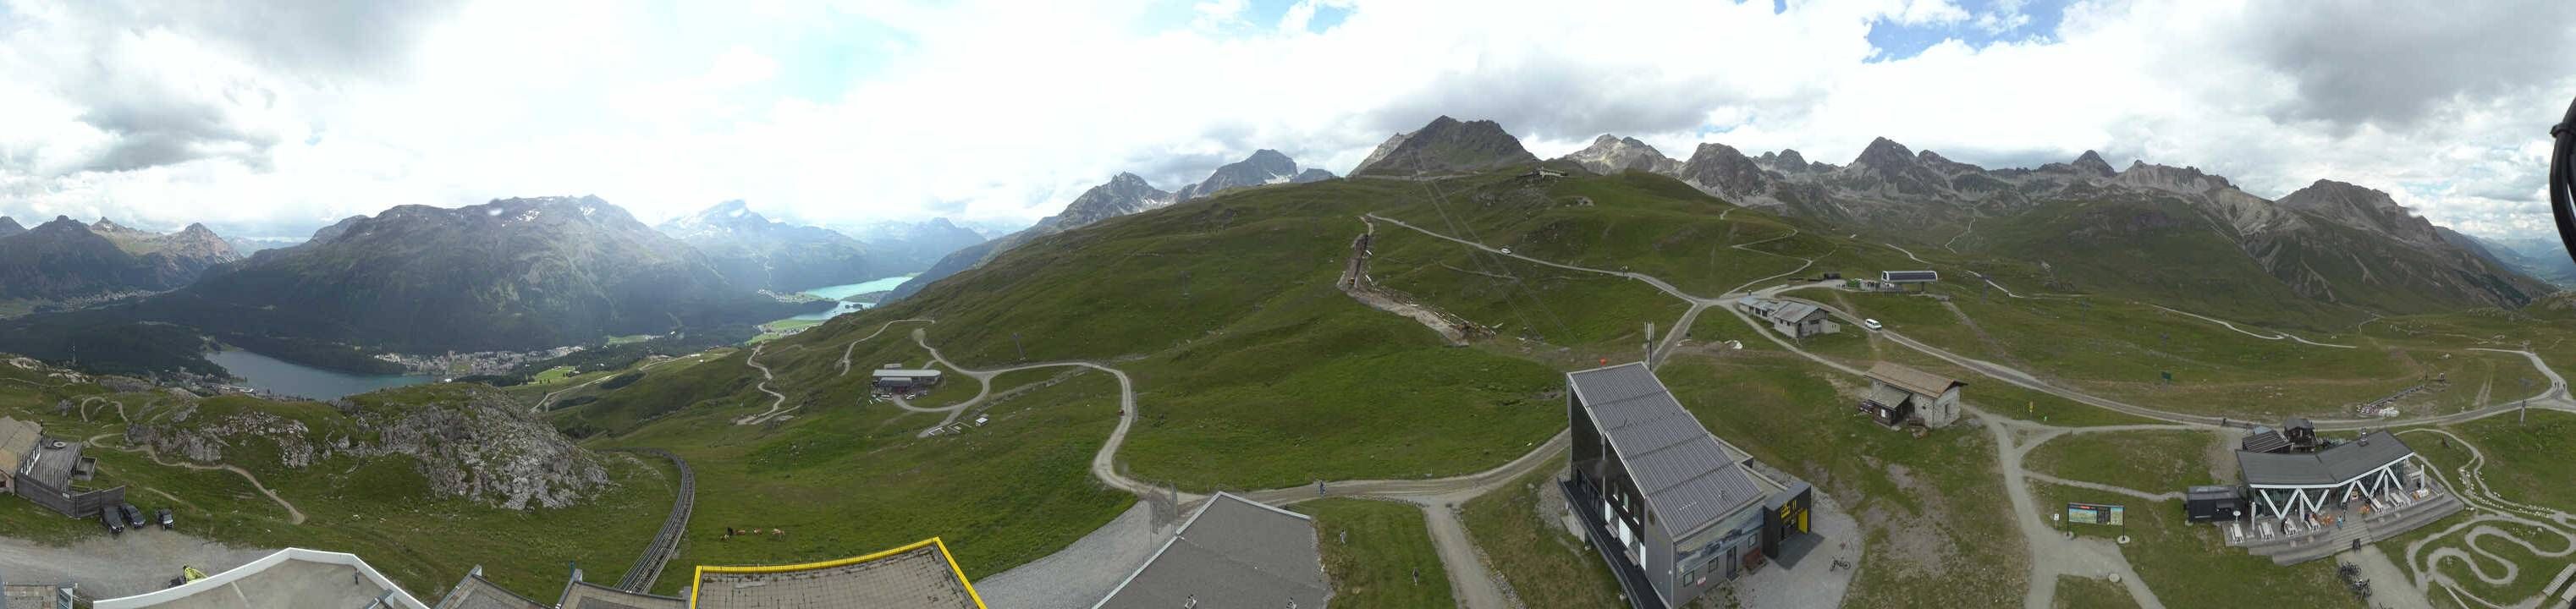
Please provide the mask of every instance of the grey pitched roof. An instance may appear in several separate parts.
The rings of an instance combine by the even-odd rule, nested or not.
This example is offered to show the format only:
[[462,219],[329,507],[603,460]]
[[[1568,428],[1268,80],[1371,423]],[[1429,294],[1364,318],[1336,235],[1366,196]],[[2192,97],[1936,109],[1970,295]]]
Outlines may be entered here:
[[1894,362],[1878,362],[1866,373],[1869,378],[1921,396],[1932,397],[1941,396],[1953,387],[1965,385],[1966,383]]
[[576,580],[569,583],[557,605],[558,609],[684,609],[687,605],[686,599],[629,592],[601,585]]
[[2364,474],[2413,454],[2412,449],[2384,430],[2364,435],[2356,441],[2342,444],[2314,453],[2281,454],[2238,451],[2238,457],[2245,482],[2252,485],[2287,486],[2303,486],[2336,484]]
[[1802,302],[1790,302],[1768,312],[1765,317],[1778,321],[1795,322],[1802,321],[1809,316],[1819,313],[1820,309],[1815,305]]
[[1093,608],[1184,608],[1194,598],[1200,607],[1286,607],[1291,600],[1300,608],[1324,608],[1332,593],[1325,581],[1312,518],[1221,492],[1207,501],[1153,557]]
[[478,567],[471,571],[435,605],[435,609],[553,609],[548,605],[527,598],[491,582],[481,576],[481,571]]
[[1742,466],[1743,455],[1720,442],[1672,396],[1668,389],[1641,362],[1568,373],[1569,383],[1636,482],[1659,526],[1677,540],[1746,504],[1763,499],[1764,493]]

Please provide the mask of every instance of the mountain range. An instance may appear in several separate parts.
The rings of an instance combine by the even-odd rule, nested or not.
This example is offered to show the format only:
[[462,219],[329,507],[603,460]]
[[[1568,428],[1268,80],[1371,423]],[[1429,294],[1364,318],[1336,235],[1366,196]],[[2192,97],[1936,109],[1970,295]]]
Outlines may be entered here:
[[[187,328],[282,359],[341,369],[369,369],[365,353],[527,350],[591,342],[607,336],[714,331],[782,318],[816,307],[778,302],[728,280],[698,251],[637,221],[624,210],[594,197],[509,198],[456,209],[409,205],[335,222],[299,246],[262,251],[177,290],[117,305],[17,318],[0,325],[0,349],[52,359],[151,362],[147,367],[200,364],[193,341],[105,342],[138,326]],[[40,228],[9,241],[50,231],[69,233],[68,227]]]
[[1243,160],[1218,167],[1206,180],[1185,186],[1177,193],[1160,190],[1133,173],[1120,173],[1107,182],[1084,191],[1058,214],[1041,219],[1029,228],[950,253],[918,275],[897,287],[885,299],[890,301],[912,295],[939,280],[986,263],[1002,253],[1030,241],[1111,218],[1163,207],[1179,202],[1203,198],[1231,190],[1278,184],[1310,183],[1335,178],[1328,170],[1299,168],[1294,160],[1276,151],[1262,148]]
[[2225,178],[2193,168],[2136,163],[2119,170],[2090,150],[2068,162],[1991,170],[1878,137],[1847,165],[1812,162],[1793,149],[1753,157],[1723,143],[1702,143],[1679,165],[1640,141],[1604,135],[1584,150],[1560,158],[1596,171],[1643,171],[1673,177],[1732,202],[1775,209],[1783,214],[1863,229],[1897,243],[2013,257],[2045,263],[2057,288],[2113,291],[2141,295],[2176,293],[2227,294],[2268,303],[2296,300],[2340,310],[2411,314],[2483,306],[2517,307],[2555,289],[2443,235],[2450,233],[2395,203],[2386,193],[2324,179],[2275,201],[2244,192]]
[[241,258],[229,244],[201,224],[192,224],[177,233],[161,234],[129,228],[103,218],[87,225],[63,216],[28,230],[12,220],[0,217],[0,299],[59,301],[168,290],[189,284],[214,267]]
[[874,261],[863,243],[833,230],[772,221],[749,209],[744,201],[732,200],[662,223],[656,229],[698,250],[717,271],[734,284],[781,292],[866,281],[898,272]]

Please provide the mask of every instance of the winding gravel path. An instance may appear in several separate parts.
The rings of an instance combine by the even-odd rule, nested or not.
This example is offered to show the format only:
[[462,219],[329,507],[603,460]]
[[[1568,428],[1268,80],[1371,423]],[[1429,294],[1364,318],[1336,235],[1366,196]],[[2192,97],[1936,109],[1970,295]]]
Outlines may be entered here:
[[2321,347],[2348,349],[2356,349],[2354,345],[2331,344],[2314,342],[2297,336],[2275,331],[2269,335],[2248,331],[2228,321],[2194,313],[2151,304],[2150,306],[2169,312],[2192,317],[2217,324],[2239,333],[2265,340],[2289,340],[2304,344]]

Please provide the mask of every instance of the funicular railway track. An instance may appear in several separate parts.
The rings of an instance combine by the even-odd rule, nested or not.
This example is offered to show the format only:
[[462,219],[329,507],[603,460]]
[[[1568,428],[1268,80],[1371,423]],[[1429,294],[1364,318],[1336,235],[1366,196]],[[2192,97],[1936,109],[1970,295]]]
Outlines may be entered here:
[[673,507],[663,526],[617,585],[618,589],[638,593],[647,593],[667,564],[676,554],[693,508],[694,498],[694,474],[686,460],[666,450],[651,448],[631,448],[618,450],[662,457],[672,461],[679,473],[679,482]]

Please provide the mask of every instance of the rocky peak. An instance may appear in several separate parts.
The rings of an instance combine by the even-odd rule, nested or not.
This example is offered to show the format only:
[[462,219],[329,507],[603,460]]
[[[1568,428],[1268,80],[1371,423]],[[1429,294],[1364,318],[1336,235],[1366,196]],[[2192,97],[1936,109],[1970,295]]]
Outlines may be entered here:
[[1658,150],[1639,140],[1604,134],[1595,139],[1589,147],[1564,156],[1562,160],[1571,161],[1597,173],[1610,174],[1633,169],[1666,175],[1677,175],[1683,163],[1664,155]]
[[12,218],[4,216],[0,216],[0,237],[5,237],[25,232],[27,230]]
[[1070,203],[1060,214],[1042,219],[1031,230],[1044,234],[1068,230],[1110,218],[1137,213],[1173,203],[1174,194],[1155,188],[1143,178],[1132,173],[1121,172],[1107,182],[1089,189]]
[[1914,154],[1903,145],[1884,137],[1877,137],[1851,163],[1851,167],[1864,167],[1886,174],[1895,174],[1906,168],[1917,165]]
[[2107,178],[2115,176],[2117,172],[2096,151],[2086,150],[2070,163],[2050,163],[2042,165],[2037,171],[2050,173],[2073,174],[2081,177],[2094,178]]
[[82,234],[95,235],[88,225],[72,219],[67,216],[58,215],[54,220],[49,221],[29,230],[28,232],[60,235],[76,232]]
[[2096,152],[2092,150],[2085,150],[2072,164],[2077,168],[2098,175],[2108,177],[2117,172]]
[[1710,142],[1699,145],[1680,171],[1680,178],[1716,195],[1734,200],[1739,204],[1749,204],[1749,200],[1766,194],[1770,191],[1774,181],[1771,175],[1735,148],[1721,143]]
[[103,234],[110,233],[143,232],[126,227],[104,217],[102,217],[88,227],[94,232]]
[[2279,206],[2309,214],[2314,217],[2346,226],[2384,234],[2400,240],[2420,244],[2439,242],[2440,237],[2428,220],[2415,215],[2384,192],[2348,183],[2321,179],[2276,201]]
[[1419,130],[1396,135],[1380,146],[1354,170],[1352,174],[1371,173],[1388,175],[1447,174],[1474,171],[1539,160],[1497,123],[1487,120],[1462,122],[1444,115],[1437,118]]
[[[1209,177],[1199,183],[1186,185],[1171,196],[1174,201],[1186,201],[1213,195],[1226,190],[1261,185],[1309,181],[1322,178],[1309,178],[1306,174],[1314,171],[1302,172],[1296,162],[1285,154],[1269,149],[1259,149],[1245,159],[1218,167]],[[1136,178],[1136,183],[1142,183],[1142,178]],[[1330,178],[1327,171],[1322,177]]]

